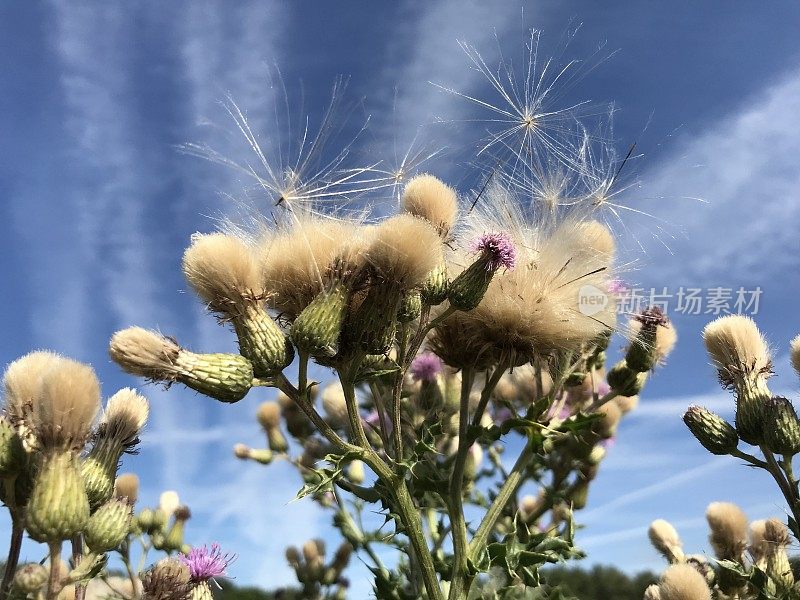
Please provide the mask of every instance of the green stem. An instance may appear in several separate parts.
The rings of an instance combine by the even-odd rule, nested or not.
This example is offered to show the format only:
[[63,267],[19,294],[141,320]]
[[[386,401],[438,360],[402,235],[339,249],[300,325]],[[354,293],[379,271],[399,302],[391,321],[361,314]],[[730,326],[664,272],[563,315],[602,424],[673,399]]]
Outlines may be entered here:
[[800,524],[800,505],[789,482],[787,480],[772,452],[764,446],[760,446],[767,463],[767,469],[772,475],[782,492],[788,504],[795,522]]
[[460,400],[458,428],[458,448],[450,481],[448,505],[450,516],[454,552],[453,571],[448,599],[459,599],[464,595],[468,574],[468,550],[467,533],[463,507],[463,482],[466,460],[469,449],[467,437],[469,413],[469,400],[474,375],[471,368],[465,367],[462,371],[462,382]]
[[61,559],[62,541],[49,543],[50,566],[46,600],[56,600],[63,587],[60,575],[60,563]]
[[[83,536],[79,533],[71,540],[73,563],[75,567],[79,566],[82,559],[83,541]],[[86,593],[86,586],[80,583],[75,585],[75,600],[84,600]]]
[[[21,547],[24,535],[24,528],[20,518],[16,515],[12,517],[12,529],[8,556],[6,560],[5,570],[2,582],[0,585],[0,600],[6,600],[15,574],[19,559]],[[12,492],[14,487],[12,483]]]
[[612,390],[591,404],[587,409],[587,413],[591,413],[596,411],[610,401],[619,396],[618,392],[612,389]]
[[530,461],[535,454],[533,445],[528,440],[523,450],[517,459],[508,477],[498,492],[497,496],[484,516],[469,546],[469,558],[474,561],[478,559],[492,531],[504,508],[523,481],[523,475]]
[[340,381],[344,392],[350,425],[351,434],[356,443],[356,445],[364,449],[370,449],[371,447],[364,430],[355,393],[355,389],[353,381],[345,377],[340,372]]

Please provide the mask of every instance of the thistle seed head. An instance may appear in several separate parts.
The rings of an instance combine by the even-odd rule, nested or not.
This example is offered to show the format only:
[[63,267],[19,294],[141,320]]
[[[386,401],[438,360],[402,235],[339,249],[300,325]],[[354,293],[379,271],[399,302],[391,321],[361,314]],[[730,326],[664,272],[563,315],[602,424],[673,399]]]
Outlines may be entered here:
[[737,505],[725,502],[714,502],[707,507],[706,517],[710,530],[709,541],[718,559],[740,561],[747,544],[748,521],[746,516]]
[[458,209],[458,202],[456,192],[437,178],[427,173],[413,177],[407,184],[402,195],[402,207],[405,212],[428,221],[436,230],[442,239],[446,240],[456,220]]

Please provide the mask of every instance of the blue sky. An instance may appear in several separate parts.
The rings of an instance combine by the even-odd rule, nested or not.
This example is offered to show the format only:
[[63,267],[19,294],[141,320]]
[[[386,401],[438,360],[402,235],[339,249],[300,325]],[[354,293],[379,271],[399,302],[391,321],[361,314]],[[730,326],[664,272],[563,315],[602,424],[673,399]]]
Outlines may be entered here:
[[[271,65],[279,65],[294,104],[302,80],[308,112],[320,115],[336,74],[350,76],[348,97],[358,101],[345,136],[369,114],[370,128],[353,148],[354,158],[393,160],[422,126],[421,139],[450,148],[425,167],[465,191],[473,171],[465,160],[480,131],[465,122],[478,114],[473,106],[435,88],[430,81],[486,97],[487,82],[469,66],[458,39],[476,46],[490,65],[497,62],[497,43],[517,61],[529,26],[544,29],[543,52],[552,51],[568,27],[584,24],[564,57],[585,58],[605,43],[603,52],[620,51],[586,75],[565,97],[616,103],[615,135],[622,149],[637,141],[640,186],[629,191],[625,202],[669,223],[655,240],[661,220],[630,218],[626,244],[638,267],[627,279],[642,288],[763,288],[758,319],[775,346],[778,376],[773,387],[797,398],[798,382],[788,366],[787,343],[800,329],[797,315],[800,212],[800,43],[800,8],[795,2],[537,2],[522,10],[521,4],[462,1],[378,3],[162,2],[5,2],[0,9],[0,271],[3,275],[1,357],[4,363],[34,348],[48,347],[94,364],[108,394],[131,383],[106,357],[107,340],[115,330],[135,323],[172,333],[191,348],[209,351],[234,350],[233,337],[204,313],[180,276],[180,257],[191,232],[213,229],[212,216],[223,214],[250,183],[231,170],[178,152],[177,144],[208,141],[231,159],[246,160],[247,147],[218,102],[230,94],[264,136],[271,134],[277,97],[266,86]],[[674,315],[681,341],[668,366],[653,379],[639,410],[623,422],[618,440],[593,487],[579,538],[592,562],[613,563],[625,569],[656,568],[661,564],[646,542],[646,525],[659,516],[677,523],[690,548],[706,550],[703,508],[712,500],[737,500],[754,519],[781,514],[780,501],[765,475],[704,453],[684,429],[679,414],[691,402],[703,402],[730,416],[731,399],[717,387],[697,334],[712,315]],[[283,546],[327,533],[327,516],[308,503],[289,503],[300,483],[283,464],[264,469],[236,462],[229,450],[235,441],[256,444],[261,440],[251,415],[268,393],[253,393],[235,406],[220,406],[177,387],[168,392],[146,387],[154,413],[140,455],[127,459],[125,467],[142,475],[145,501],[154,502],[162,489],[176,488],[195,513],[189,532],[193,543],[218,540],[241,556],[231,569],[240,582],[274,586],[291,581],[282,557]],[[352,569],[357,598],[367,594],[364,569]]]

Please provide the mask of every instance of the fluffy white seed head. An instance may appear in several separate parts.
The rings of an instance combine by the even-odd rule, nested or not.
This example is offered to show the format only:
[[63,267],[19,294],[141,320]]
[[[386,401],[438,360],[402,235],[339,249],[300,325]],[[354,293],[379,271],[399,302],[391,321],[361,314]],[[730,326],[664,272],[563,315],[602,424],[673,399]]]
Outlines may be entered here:
[[100,436],[105,436],[114,439],[125,447],[135,444],[138,438],[139,433],[146,423],[149,413],[149,404],[146,398],[131,388],[123,388],[113,395],[108,401],[99,428]]
[[687,564],[676,564],[667,568],[663,574],[659,584],[659,600],[711,600],[711,592],[705,579],[696,569]]
[[437,265],[442,249],[442,243],[434,228],[427,221],[408,214],[401,214],[386,219],[374,228],[367,251],[367,259],[374,273],[381,281],[398,289],[411,289],[423,283],[428,275]]
[[264,402],[259,407],[257,411],[257,419],[260,425],[266,430],[270,430],[280,425],[281,411],[281,405],[277,402]]
[[790,347],[790,355],[791,363],[795,371],[800,375],[800,333],[791,340]]
[[172,516],[181,505],[179,496],[177,492],[173,490],[167,490],[160,495],[159,502],[159,509],[163,511],[168,516]]
[[257,263],[250,248],[239,238],[225,233],[199,234],[192,235],[191,243],[184,253],[182,266],[185,277],[200,297],[213,310],[225,313],[232,311],[241,303],[261,298],[263,291]]
[[654,548],[666,558],[671,561],[682,555],[682,544],[677,531],[670,523],[663,519],[659,519],[652,522],[648,530],[648,536]]
[[755,377],[768,376],[771,371],[772,361],[767,342],[751,318],[739,315],[729,315],[717,319],[708,324],[703,331],[703,338],[708,352],[719,373],[720,379],[726,386],[732,386],[743,379],[750,380]]
[[710,530],[709,540],[717,558],[722,559],[739,560],[747,546],[748,536],[748,519],[741,509],[733,503],[721,502],[714,502],[707,507],[706,517]]
[[446,239],[455,222],[458,210],[458,204],[456,192],[437,178],[427,173],[413,177],[407,184],[402,197],[402,207],[405,212],[423,219],[432,224],[442,238]]
[[790,534],[786,525],[781,520],[774,518],[770,518],[765,521],[764,526],[764,541],[772,547],[775,548],[788,546],[791,542]]
[[50,363],[48,368],[40,374],[40,387],[32,402],[29,424],[41,446],[58,450],[79,449],[85,444],[96,416],[100,408],[100,385],[94,370],[89,366],[67,358],[61,358],[57,361]]
[[63,359],[60,355],[49,351],[34,351],[10,363],[5,371],[3,380],[5,391],[5,411],[12,420],[21,420],[30,409],[35,398],[40,394],[42,382],[42,376]]
[[137,475],[132,473],[122,473],[115,479],[114,496],[118,498],[125,498],[131,505],[135,504],[138,498],[139,484],[139,479]]
[[138,327],[132,327],[116,332],[112,337],[109,350],[111,358],[125,371],[133,375],[145,377],[157,381],[173,379],[175,367],[175,362],[181,349],[175,341],[156,332]]

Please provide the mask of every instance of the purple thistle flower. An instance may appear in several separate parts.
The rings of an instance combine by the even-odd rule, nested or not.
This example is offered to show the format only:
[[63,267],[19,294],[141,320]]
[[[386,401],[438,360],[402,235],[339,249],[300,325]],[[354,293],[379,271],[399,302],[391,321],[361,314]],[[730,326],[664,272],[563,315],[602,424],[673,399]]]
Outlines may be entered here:
[[416,356],[413,361],[410,368],[412,376],[415,381],[426,381],[431,382],[435,380],[436,376],[442,372],[443,368],[443,363],[439,357],[432,353],[428,352]]
[[228,565],[235,560],[236,556],[231,554],[222,554],[220,547],[218,543],[213,543],[210,548],[206,546],[192,548],[188,554],[180,556],[180,560],[189,568],[190,575],[193,582],[204,582],[216,577],[225,576]]
[[608,286],[608,292],[612,294],[619,295],[624,294],[629,291],[627,286],[624,281],[618,278],[613,278],[610,282]]
[[471,251],[484,253],[488,257],[487,270],[493,271],[503,267],[507,269],[513,269],[516,263],[517,253],[515,246],[511,238],[508,234],[501,232],[485,233],[474,240],[470,245]]

